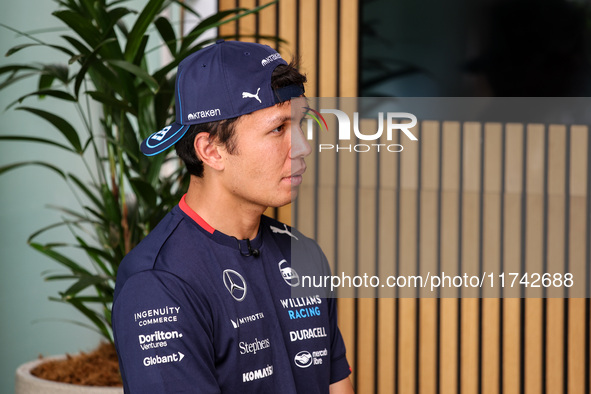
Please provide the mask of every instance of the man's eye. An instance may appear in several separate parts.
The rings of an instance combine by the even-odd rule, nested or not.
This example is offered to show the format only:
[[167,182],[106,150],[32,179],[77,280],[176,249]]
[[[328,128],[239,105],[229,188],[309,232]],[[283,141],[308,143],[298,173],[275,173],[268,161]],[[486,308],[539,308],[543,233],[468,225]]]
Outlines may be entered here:
[[276,133],[283,131],[284,125],[282,125],[272,130],[271,132]]

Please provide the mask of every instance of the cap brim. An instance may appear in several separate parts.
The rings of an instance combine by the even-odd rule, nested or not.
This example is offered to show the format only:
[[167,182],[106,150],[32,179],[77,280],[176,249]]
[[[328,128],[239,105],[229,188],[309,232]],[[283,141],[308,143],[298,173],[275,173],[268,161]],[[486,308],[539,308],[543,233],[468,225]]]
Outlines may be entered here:
[[182,125],[176,122],[151,135],[142,142],[140,149],[143,154],[147,156],[153,156],[163,152],[170,148],[184,136],[190,126],[188,125]]

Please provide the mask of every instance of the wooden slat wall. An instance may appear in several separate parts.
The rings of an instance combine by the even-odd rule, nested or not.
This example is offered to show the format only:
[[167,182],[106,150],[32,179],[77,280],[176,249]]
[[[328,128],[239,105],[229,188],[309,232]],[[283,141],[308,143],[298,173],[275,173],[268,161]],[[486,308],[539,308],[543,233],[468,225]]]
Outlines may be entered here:
[[[400,264],[392,264],[392,255],[399,261],[416,261],[421,271],[471,269],[483,264],[500,272],[508,268],[542,272],[550,260],[588,282],[590,277],[591,211],[590,196],[591,140],[587,126],[458,123],[452,120],[445,122],[423,122],[413,130],[421,142],[405,148],[403,154],[343,155],[333,161],[314,153],[307,160],[313,170],[308,172],[293,218],[291,206],[270,212],[285,222],[296,224],[300,230],[317,239],[335,268],[354,272],[360,258],[377,261],[381,275],[399,274]],[[339,299],[339,324],[347,345],[356,393],[590,393],[591,309],[590,299],[520,298],[531,293],[505,298],[444,298],[440,299],[386,298]],[[308,75],[307,96],[350,97],[357,96],[358,3],[351,0],[282,0],[259,14],[222,27],[219,34],[277,34],[288,42],[277,48],[285,59],[301,56],[301,68]],[[219,9],[261,5],[265,0],[218,0]],[[393,242],[376,242],[379,234],[394,234]],[[313,212],[313,218],[302,213]]]

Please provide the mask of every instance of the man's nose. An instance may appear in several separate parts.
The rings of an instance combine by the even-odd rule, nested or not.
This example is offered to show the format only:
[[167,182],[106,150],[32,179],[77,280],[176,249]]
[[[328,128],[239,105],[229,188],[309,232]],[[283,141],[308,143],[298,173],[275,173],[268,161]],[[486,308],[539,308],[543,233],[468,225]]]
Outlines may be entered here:
[[303,158],[307,156],[311,153],[311,147],[306,139],[302,130],[299,125],[294,125],[292,129],[291,138],[291,153],[290,157],[293,159],[298,158]]

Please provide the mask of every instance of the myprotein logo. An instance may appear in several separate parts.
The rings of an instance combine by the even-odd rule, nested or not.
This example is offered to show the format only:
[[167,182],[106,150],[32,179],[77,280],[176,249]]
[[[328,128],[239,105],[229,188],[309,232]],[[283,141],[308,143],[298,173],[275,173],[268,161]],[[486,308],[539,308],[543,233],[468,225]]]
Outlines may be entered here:
[[[402,133],[411,141],[418,141],[417,137],[409,130],[418,124],[416,116],[410,113],[402,112],[378,112],[377,130],[362,130],[360,126],[360,117],[358,112],[353,112],[353,122],[350,117],[346,112],[336,109],[321,109],[318,111],[308,108],[307,128],[306,135],[308,140],[314,140],[314,120],[318,125],[320,130],[324,129],[328,131],[327,123],[322,114],[331,114],[335,116],[337,122],[338,144],[319,144],[318,148],[320,152],[332,150],[338,152],[343,151],[364,153],[375,149],[378,152],[401,152],[404,147],[400,144],[375,143],[385,134],[387,142],[393,141],[395,134]],[[354,144],[345,144],[356,139],[368,143]]]

